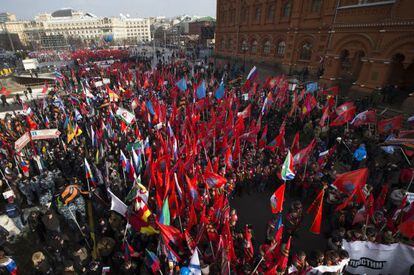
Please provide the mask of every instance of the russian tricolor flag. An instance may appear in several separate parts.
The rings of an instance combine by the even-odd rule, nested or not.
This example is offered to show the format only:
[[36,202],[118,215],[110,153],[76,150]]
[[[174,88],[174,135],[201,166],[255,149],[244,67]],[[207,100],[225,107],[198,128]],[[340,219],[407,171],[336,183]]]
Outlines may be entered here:
[[249,81],[253,81],[257,76],[258,72],[256,66],[254,66],[250,71],[247,77],[248,82]]

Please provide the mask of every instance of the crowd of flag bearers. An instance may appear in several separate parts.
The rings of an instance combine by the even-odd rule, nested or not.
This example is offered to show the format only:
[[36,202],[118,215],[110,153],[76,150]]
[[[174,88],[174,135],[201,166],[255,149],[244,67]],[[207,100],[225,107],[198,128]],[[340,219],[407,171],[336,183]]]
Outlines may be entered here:
[[[44,98],[27,103],[22,114],[15,114],[1,120],[0,128],[3,192],[11,190],[21,208],[37,204],[36,218],[26,219],[19,230],[29,230],[28,239],[43,239],[35,245],[40,260],[33,261],[33,266],[22,274],[132,274],[318,274],[318,268],[329,266],[333,274],[341,274],[349,258],[339,243],[343,240],[370,240],[381,243],[404,242],[412,245],[414,234],[414,206],[408,199],[408,192],[413,190],[414,131],[410,120],[401,115],[388,117],[362,102],[344,101],[337,87],[320,87],[316,82],[292,86],[286,76],[269,77],[264,83],[257,78],[258,71],[255,66],[245,79],[232,80],[229,65],[225,71],[211,62],[199,67],[183,59],[173,59],[151,68],[149,62],[125,57],[110,64],[94,63],[97,56],[76,52],[74,67],[62,69],[56,73],[56,84],[43,88]],[[275,191],[269,197],[269,208],[262,210],[273,213],[272,221],[263,220],[263,225],[268,224],[265,243],[258,243],[252,225],[239,225],[236,211],[230,205],[233,198],[245,192],[264,192],[268,187]],[[305,215],[311,216],[312,221],[309,232],[326,237],[327,243],[307,254],[292,246]],[[26,132],[44,129],[58,129],[61,134],[57,139],[32,140],[22,149],[16,150],[14,144]],[[53,194],[43,200],[43,191],[31,188],[46,171],[59,170],[61,176],[53,181]],[[11,251],[7,257],[5,248],[0,251],[0,266],[14,275],[20,267],[13,259],[20,251]],[[56,217],[59,229],[42,222],[44,216]],[[246,204],[255,204],[246,196]],[[32,192],[36,197],[28,203]]]

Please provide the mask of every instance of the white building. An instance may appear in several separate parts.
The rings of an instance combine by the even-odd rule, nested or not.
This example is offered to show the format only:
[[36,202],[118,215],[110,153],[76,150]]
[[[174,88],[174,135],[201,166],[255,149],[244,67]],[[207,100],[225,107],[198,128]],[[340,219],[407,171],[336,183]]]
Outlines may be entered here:
[[70,37],[79,38],[85,41],[92,40],[98,40],[110,37],[111,40],[118,41],[128,40],[137,42],[142,41],[147,42],[151,40],[150,25],[149,19],[131,18],[122,15],[119,17],[105,17],[101,18],[91,13],[76,11],[69,9],[62,9],[49,14],[46,13],[37,15],[35,18],[37,25],[42,26],[42,30],[38,30],[49,36],[58,35],[62,35],[67,38]]

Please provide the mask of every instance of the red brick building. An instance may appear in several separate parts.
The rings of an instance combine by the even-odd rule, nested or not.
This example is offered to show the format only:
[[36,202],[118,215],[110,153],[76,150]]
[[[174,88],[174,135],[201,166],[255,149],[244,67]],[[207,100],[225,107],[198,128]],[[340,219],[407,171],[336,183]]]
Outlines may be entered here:
[[351,83],[355,89],[366,91],[391,83],[409,87],[414,85],[414,0],[408,0],[254,0],[217,0],[216,56],[226,58],[244,59],[257,63],[265,63],[278,67],[281,71],[288,72],[294,70],[298,71],[305,67],[314,73],[323,68],[324,72],[321,78],[328,83],[341,81]]

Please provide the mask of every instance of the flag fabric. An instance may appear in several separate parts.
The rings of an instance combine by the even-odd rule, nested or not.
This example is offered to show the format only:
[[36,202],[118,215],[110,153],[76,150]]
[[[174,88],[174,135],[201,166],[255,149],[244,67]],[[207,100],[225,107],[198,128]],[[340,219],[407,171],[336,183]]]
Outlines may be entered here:
[[321,127],[324,127],[326,122],[329,117],[330,112],[330,108],[329,107],[325,107],[323,111],[323,114],[319,123],[320,128]]
[[5,267],[5,268],[9,273],[11,275],[16,275],[18,274],[18,270],[16,262],[11,258],[9,257],[4,257],[4,259],[0,266]]
[[210,171],[205,171],[204,175],[204,179],[209,188],[220,188],[227,183],[227,179],[226,178],[222,176],[217,174]]
[[22,171],[25,176],[25,177],[29,177],[30,164],[28,161],[24,160],[23,160],[20,162],[20,166]]
[[410,116],[407,120],[407,121],[411,126],[414,125],[414,115],[412,116]]
[[135,115],[127,110],[123,108],[119,107],[118,108],[116,112],[116,115],[125,122],[125,123],[130,124],[135,120]]
[[11,91],[6,89],[7,88],[3,86],[0,91],[0,94],[7,96],[6,97],[10,95],[11,93]]
[[338,116],[340,116],[345,113],[349,111],[349,110],[356,109],[356,107],[353,102],[347,102],[337,107],[335,111]]
[[169,203],[168,196],[164,201],[163,205],[159,219],[159,223],[163,224],[164,225],[170,225],[170,216]]
[[333,86],[335,87],[331,87],[323,91],[323,95],[328,95],[335,96],[339,94],[339,87],[337,86]]
[[128,211],[128,206],[123,202],[114,194],[113,194],[109,188],[108,187],[107,191],[111,198],[111,206],[110,210],[114,211],[118,213],[124,217],[126,217],[127,209]]
[[330,126],[341,126],[353,120],[356,111],[356,107],[354,106],[343,106],[343,108],[335,110],[338,115],[336,119],[331,122]]
[[365,111],[360,113],[355,116],[351,123],[353,126],[358,127],[362,125],[368,124],[372,124],[376,123],[376,112],[373,110],[367,110]]
[[288,153],[282,167],[281,176],[282,180],[286,181],[289,180],[293,180],[295,176],[293,164],[294,163],[293,158],[289,150],[288,149]]
[[355,192],[358,188],[362,188],[366,183],[368,176],[368,168],[363,168],[338,175],[333,184],[335,186],[342,192],[347,194],[351,194]]
[[45,83],[42,89],[42,94],[44,94],[48,91],[49,87],[47,82],[45,80]]
[[224,97],[225,91],[225,87],[223,81],[222,81],[219,86],[215,92],[215,98],[218,100],[222,99]]
[[256,66],[254,66],[250,71],[247,77],[247,80],[250,81],[255,81],[253,80],[257,77],[258,73]]
[[397,130],[401,128],[402,124],[403,116],[401,115],[388,119],[382,120],[378,122],[378,131],[380,134],[389,132],[389,131],[393,130]]
[[201,267],[199,258],[198,253],[198,248],[194,249],[194,252],[191,258],[188,268],[190,270],[191,274],[192,275],[201,275]]
[[300,151],[296,154],[295,155],[293,159],[294,161],[294,165],[305,165],[308,161],[313,150],[316,145],[316,139],[313,139],[309,145]]
[[176,86],[181,90],[179,91],[185,92],[187,89],[187,82],[185,78],[180,79],[177,83],[176,81]]
[[196,94],[197,98],[200,99],[205,98],[206,96],[206,84],[204,80],[203,80],[201,84],[197,87]]
[[325,191],[323,188],[319,193],[316,198],[307,211],[308,213],[313,212],[316,208],[316,214],[313,222],[310,228],[310,232],[314,233],[315,234],[320,234],[321,224],[322,223],[323,201]]
[[97,184],[96,180],[93,175],[92,171],[88,162],[86,158],[85,158],[84,162],[85,166],[86,179],[89,180],[90,184],[91,183],[95,188]]
[[414,237],[414,202],[412,202],[408,211],[404,217],[403,216],[404,220],[403,221],[398,227],[399,232],[403,235],[411,239]]
[[318,89],[318,83],[316,82],[310,82],[312,83],[308,83],[306,86],[306,90],[307,92],[311,92],[312,93],[317,91]]
[[[163,242],[179,260],[179,256],[176,250],[178,250],[181,245],[180,244],[182,237],[181,231],[172,226],[164,225],[157,222],[157,224],[159,227]],[[174,247],[175,249],[172,248]]]
[[275,214],[279,213],[283,210],[283,206],[285,189],[285,183],[283,183],[272,195],[270,199],[271,209],[273,214]]
[[156,255],[156,254],[151,251],[150,252],[147,248],[146,250],[146,253],[145,262],[147,266],[153,273],[158,273],[156,272],[160,271],[160,261]]

